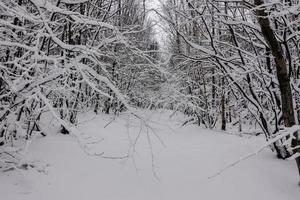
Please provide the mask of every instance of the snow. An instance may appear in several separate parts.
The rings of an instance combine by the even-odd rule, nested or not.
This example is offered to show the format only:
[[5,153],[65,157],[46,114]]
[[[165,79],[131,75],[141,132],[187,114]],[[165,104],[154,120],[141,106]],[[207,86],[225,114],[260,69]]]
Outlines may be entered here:
[[[24,158],[39,167],[27,170],[11,171],[0,174],[0,193],[3,200],[92,200],[96,199],[113,200],[161,200],[204,199],[215,200],[219,199],[230,200],[251,200],[255,199],[290,200],[295,200],[299,198],[300,192],[297,182],[297,171],[294,161],[287,161],[279,160],[267,149],[263,150],[260,154],[242,162],[213,178],[208,178],[219,171],[225,166],[254,151],[265,143],[263,137],[255,137],[243,136],[205,129],[192,125],[185,127],[181,127],[183,119],[181,115],[176,114],[171,117],[169,111],[149,111],[138,113],[145,119],[144,123],[131,115],[123,114],[114,120],[112,116],[87,114],[80,116],[79,129],[82,134],[80,140],[85,142],[85,146],[80,146],[75,136],[58,134],[55,120],[47,120],[44,128],[51,132],[47,137],[39,137],[33,141],[29,149],[29,154]],[[85,154],[82,148],[109,157],[120,157],[130,155],[124,159],[107,159]],[[134,141],[138,137],[137,143]]]

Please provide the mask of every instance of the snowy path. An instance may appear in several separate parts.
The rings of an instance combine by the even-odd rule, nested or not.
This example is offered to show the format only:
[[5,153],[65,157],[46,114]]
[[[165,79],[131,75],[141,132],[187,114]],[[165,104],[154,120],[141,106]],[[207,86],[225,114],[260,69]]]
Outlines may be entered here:
[[[42,173],[32,170],[0,174],[0,200],[7,200],[140,200],[215,200],[219,199],[228,200],[251,200],[255,199],[266,200],[298,200],[300,195],[300,190],[296,183],[297,179],[296,167],[293,161],[281,161],[274,158],[273,154],[266,150],[257,156],[241,163],[225,172],[219,176],[212,179],[208,178],[227,164],[237,159],[241,156],[253,151],[264,142],[262,138],[241,137],[207,130],[192,126],[179,128],[177,119],[170,120],[166,115],[155,113],[151,118],[160,123],[152,123],[155,132],[164,142],[166,147],[162,146],[153,134],[149,131],[149,135],[153,150],[155,170],[159,180],[154,177],[152,169],[151,155],[146,130],[144,125],[137,145],[134,159],[117,160],[105,159],[86,155],[79,146],[75,138],[54,133],[46,138],[37,139],[31,146],[31,152],[27,159],[35,159],[40,161],[39,165],[46,166],[47,174]],[[84,141],[89,144],[89,150],[96,152],[105,152],[104,156],[119,156],[127,153],[129,144],[139,132],[141,123],[124,115],[104,128],[110,121],[109,117],[100,116],[93,119],[87,115],[82,118],[87,121],[79,126],[84,133]],[[105,139],[97,143],[94,142]]]

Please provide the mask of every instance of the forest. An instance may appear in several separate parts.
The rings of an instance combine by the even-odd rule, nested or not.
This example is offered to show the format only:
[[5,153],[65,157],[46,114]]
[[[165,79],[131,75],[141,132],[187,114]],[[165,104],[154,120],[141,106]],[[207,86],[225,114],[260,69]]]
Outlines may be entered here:
[[[41,157],[46,158],[50,150],[45,147],[59,148],[60,142],[66,140],[65,148],[75,140],[82,153],[95,159],[101,159],[101,164],[109,166],[106,162],[138,159],[139,148],[144,148],[150,152],[140,155],[148,159],[144,167],[150,169],[149,177],[144,181],[148,184],[148,178],[159,179],[164,174],[159,172],[160,165],[158,159],[161,146],[167,149],[174,139],[159,132],[164,126],[181,132],[176,140],[178,148],[185,140],[187,149],[192,146],[191,152],[198,150],[200,155],[217,159],[214,170],[201,170],[200,159],[197,165],[208,181],[218,179],[225,174],[232,173],[247,164],[250,169],[266,164],[264,175],[270,173],[271,166],[281,166],[271,175],[275,180],[291,182],[281,190],[279,186],[271,187],[261,199],[271,199],[270,194],[278,190],[272,199],[297,199],[300,193],[298,185],[300,170],[300,0],[0,0],[0,194],[9,190],[7,174],[34,172],[44,171],[39,165],[30,161],[39,151],[47,153]],[[102,143],[104,136],[113,141],[118,134],[126,129],[119,120],[127,121],[128,146],[115,142]],[[180,196],[155,197],[148,191],[150,196],[141,199],[184,199]],[[194,145],[196,140],[209,141],[208,150],[199,151],[201,143]],[[169,119],[178,118],[176,124],[159,119],[158,112]],[[101,140],[87,142],[89,130]],[[3,198],[10,200],[18,199],[14,191]],[[187,199],[199,199],[195,188]],[[219,149],[232,142],[232,151]],[[49,199],[74,199],[69,196],[56,196]],[[29,196],[28,199],[48,199],[43,196]],[[106,154],[112,146],[118,154]],[[122,195],[118,197],[103,196],[104,199],[121,199]],[[100,152],[91,149],[90,144],[101,148]],[[204,199],[217,199],[222,198],[206,195]],[[238,197],[222,196],[226,199],[240,199]],[[250,198],[249,194],[241,193],[244,199]],[[182,173],[189,171],[187,166],[182,168]],[[184,156],[175,163],[185,162]],[[219,183],[210,187],[224,187]],[[124,199],[136,200],[130,195]],[[92,117],[100,121],[89,122]],[[290,195],[282,197],[280,191]],[[43,176],[26,174],[28,177]],[[98,199],[95,197],[86,197],[86,199]],[[292,176],[284,176],[288,172]]]

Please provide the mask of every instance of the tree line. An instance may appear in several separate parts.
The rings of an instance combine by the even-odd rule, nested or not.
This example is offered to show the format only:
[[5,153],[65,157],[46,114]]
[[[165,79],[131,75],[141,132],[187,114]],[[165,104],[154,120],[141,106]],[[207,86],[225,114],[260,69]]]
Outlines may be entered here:
[[[169,80],[169,84],[173,85],[172,90],[173,98],[169,99],[169,108],[178,109],[190,116],[186,123],[195,123],[210,128],[216,127],[225,130],[227,125],[239,125],[240,130],[243,123],[252,126],[258,125],[268,141],[278,136],[285,127],[292,127],[300,122],[300,98],[299,33],[299,1],[295,0],[268,1],[258,0],[178,0],[167,0],[163,8],[164,12],[160,16],[168,24],[166,29],[169,33],[169,44],[168,49],[173,55],[169,63],[168,69],[177,81]],[[285,159],[293,155],[296,157],[297,165],[300,173],[300,158],[294,155],[300,152],[299,146],[300,142],[297,131],[276,141],[271,148],[276,154],[278,158]],[[176,96],[183,97],[179,100]]]

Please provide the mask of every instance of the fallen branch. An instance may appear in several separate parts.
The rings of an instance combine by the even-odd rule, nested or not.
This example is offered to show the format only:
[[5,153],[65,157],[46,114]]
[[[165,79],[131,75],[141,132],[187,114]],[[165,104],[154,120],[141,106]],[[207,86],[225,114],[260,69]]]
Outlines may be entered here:
[[286,128],[281,131],[282,133],[267,142],[262,146],[255,151],[239,158],[239,159],[229,164],[219,171],[211,176],[207,177],[210,179],[220,175],[227,170],[233,167],[241,162],[246,160],[256,155],[257,155],[267,147],[268,147],[273,144],[279,140],[288,136],[293,137],[293,135],[296,131],[300,130],[300,125],[295,125],[289,128]]

